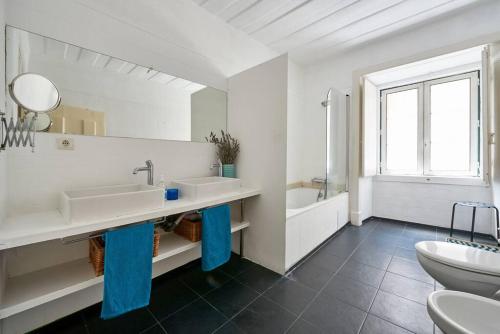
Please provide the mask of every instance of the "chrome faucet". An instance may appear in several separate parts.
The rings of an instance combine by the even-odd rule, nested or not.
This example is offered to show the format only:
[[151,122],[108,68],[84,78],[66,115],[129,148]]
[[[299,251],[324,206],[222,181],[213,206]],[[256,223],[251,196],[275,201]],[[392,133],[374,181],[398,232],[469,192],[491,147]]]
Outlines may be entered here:
[[327,180],[326,178],[316,177],[312,179],[311,182],[312,183],[320,184],[319,191],[317,197],[317,202],[321,200],[322,199],[326,199],[327,197]]
[[144,163],[146,163],[146,166],[144,167],[140,167],[134,168],[133,173],[135,176],[138,172],[142,171],[146,171],[148,172],[148,176],[147,181],[148,185],[154,185],[153,178],[154,178],[153,174],[154,170],[153,168],[153,164],[151,160],[148,160]]

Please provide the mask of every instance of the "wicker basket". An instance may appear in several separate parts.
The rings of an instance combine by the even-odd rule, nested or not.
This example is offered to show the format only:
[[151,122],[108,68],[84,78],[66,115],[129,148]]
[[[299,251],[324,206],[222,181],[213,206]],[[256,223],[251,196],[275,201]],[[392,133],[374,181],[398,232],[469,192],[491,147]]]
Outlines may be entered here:
[[201,240],[201,230],[202,226],[201,221],[194,221],[187,219],[183,219],[174,230],[176,234],[180,235],[184,237],[192,242],[196,242]]
[[[89,239],[89,259],[93,266],[96,276],[104,275],[104,242],[102,237],[95,238]],[[156,257],[158,254],[160,236],[157,230],[154,231],[153,246],[153,257]]]

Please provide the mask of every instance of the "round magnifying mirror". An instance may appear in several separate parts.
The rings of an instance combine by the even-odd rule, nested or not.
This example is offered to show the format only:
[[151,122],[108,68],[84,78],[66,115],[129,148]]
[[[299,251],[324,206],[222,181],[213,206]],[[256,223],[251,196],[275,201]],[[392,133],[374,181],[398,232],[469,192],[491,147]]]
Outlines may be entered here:
[[52,124],[52,121],[49,115],[44,113],[37,114],[33,113],[28,113],[25,118],[29,125],[31,123],[34,117],[35,119],[33,125],[32,130],[38,132],[48,132]]
[[41,75],[34,73],[23,73],[14,78],[9,86],[9,91],[11,96],[16,103],[23,108],[29,111],[37,113],[44,113],[52,111],[58,107],[61,101],[59,93],[53,82]]

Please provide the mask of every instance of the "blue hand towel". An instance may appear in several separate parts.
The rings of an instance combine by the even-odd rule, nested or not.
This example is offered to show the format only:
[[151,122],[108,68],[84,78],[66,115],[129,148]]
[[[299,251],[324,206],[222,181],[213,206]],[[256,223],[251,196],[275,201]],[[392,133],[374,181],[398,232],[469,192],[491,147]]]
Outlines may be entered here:
[[210,208],[204,209],[202,213],[202,271],[209,271],[225,263],[229,260],[231,253],[231,235],[230,212],[230,208],[228,204]]
[[150,297],[152,274],[152,260],[154,224],[149,222],[144,224],[123,228],[105,233],[104,285],[104,295],[101,313],[101,319],[107,319],[112,318],[122,314],[148,305]]

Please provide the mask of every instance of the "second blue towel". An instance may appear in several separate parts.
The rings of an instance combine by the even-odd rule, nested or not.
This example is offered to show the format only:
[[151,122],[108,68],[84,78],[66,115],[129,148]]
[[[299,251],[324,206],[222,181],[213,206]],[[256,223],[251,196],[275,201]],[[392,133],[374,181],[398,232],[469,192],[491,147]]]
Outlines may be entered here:
[[229,260],[231,253],[231,233],[230,212],[230,208],[228,204],[210,208],[204,209],[202,213],[202,271],[209,271],[225,263]]
[[151,223],[143,224],[119,229],[115,231],[106,232],[105,237],[104,282],[104,295],[101,313],[101,318],[106,319],[112,318],[135,309],[149,305],[151,287],[152,271],[152,261],[154,225]]

